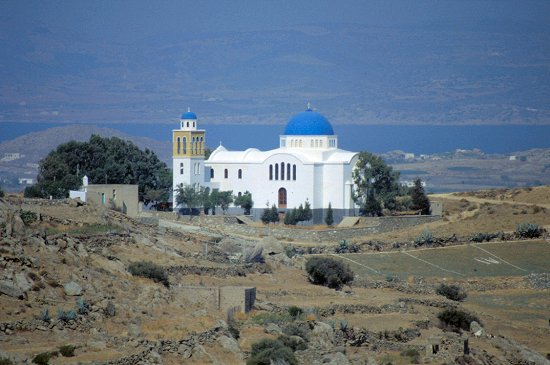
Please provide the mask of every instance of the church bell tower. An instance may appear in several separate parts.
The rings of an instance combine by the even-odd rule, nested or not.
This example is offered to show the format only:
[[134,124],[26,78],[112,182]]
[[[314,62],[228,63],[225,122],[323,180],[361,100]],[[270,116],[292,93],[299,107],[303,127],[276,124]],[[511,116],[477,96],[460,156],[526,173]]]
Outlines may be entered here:
[[[173,144],[173,186],[174,190],[179,184],[190,185],[198,184],[203,186],[205,181],[204,154],[206,141],[205,138],[205,130],[198,129],[198,122],[197,115],[188,108],[188,111],[182,114],[179,123],[179,129],[174,129],[172,142]],[[176,208],[175,197],[174,195],[174,208]]]

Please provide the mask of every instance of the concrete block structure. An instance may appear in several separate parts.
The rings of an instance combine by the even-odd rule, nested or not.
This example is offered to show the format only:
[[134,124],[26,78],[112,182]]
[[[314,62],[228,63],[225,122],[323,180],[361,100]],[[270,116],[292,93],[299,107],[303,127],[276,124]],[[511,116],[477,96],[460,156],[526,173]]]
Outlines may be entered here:
[[73,199],[77,198],[91,205],[102,206],[119,211],[131,217],[137,217],[139,210],[138,185],[122,184],[88,184],[88,178],[84,176],[83,181],[83,185],[81,189],[77,191],[70,191],[69,197]]
[[194,304],[200,304],[205,307],[223,311],[236,310],[246,313],[252,310],[256,297],[256,287],[250,287],[232,286],[218,287],[194,286],[179,286],[172,289],[182,295],[188,301]]

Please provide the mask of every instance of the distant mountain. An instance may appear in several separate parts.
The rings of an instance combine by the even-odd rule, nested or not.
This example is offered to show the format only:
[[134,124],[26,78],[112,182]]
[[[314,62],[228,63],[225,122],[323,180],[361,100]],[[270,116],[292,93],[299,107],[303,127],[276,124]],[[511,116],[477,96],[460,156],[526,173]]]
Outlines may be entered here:
[[13,161],[11,164],[18,165],[30,163],[37,163],[60,144],[73,140],[78,141],[87,141],[93,133],[105,137],[117,137],[125,140],[129,140],[142,149],[147,148],[155,152],[160,159],[171,166],[171,145],[166,143],[149,138],[133,136],[123,133],[117,130],[90,125],[68,125],[61,127],[55,127],[42,131],[29,133],[14,139],[0,143],[0,159],[7,153],[18,153],[26,155],[22,159]]
[[106,122],[142,122],[153,123],[175,119],[190,106],[200,114],[202,123],[274,124],[304,109],[308,100],[335,124],[547,124],[550,120],[550,75],[548,71],[550,35],[543,29],[533,28],[528,21],[513,24],[489,18],[482,25],[458,21],[417,24],[411,27],[390,27],[349,24],[326,24],[283,27],[277,30],[196,32],[185,27],[179,32],[152,35],[138,43],[112,43],[91,39],[84,41],[74,37],[68,32],[57,32],[42,27],[22,30],[16,38],[0,37],[2,52],[0,121],[55,121],[97,123]]

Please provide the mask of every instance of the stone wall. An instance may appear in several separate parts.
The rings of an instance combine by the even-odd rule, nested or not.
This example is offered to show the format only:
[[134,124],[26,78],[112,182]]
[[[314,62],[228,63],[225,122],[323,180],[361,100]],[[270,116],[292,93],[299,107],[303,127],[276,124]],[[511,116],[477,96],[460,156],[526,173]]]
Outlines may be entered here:
[[179,220],[186,225],[190,224],[207,227],[207,228],[218,229],[223,226],[224,231],[239,235],[259,237],[273,236],[277,239],[304,242],[337,242],[344,239],[350,239],[363,237],[367,235],[372,234],[392,231],[440,220],[441,216],[412,215],[408,216],[366,217],[361,217],[357,225],[352,227],[341,228],[335,227],[331,229],[317,230],[311,230],[304,228],[297,227],[293,228],[287,228],[283,225],[253,226],[245,224],[239,224],[238,219],[233,216],[215,215],[217,216],[194,216],[190,221],[188,216],[180,216],[180,219],[175,213],[167,212],[149,213],[151,218],[155,217],[176,222]]
[[173,288],[176,292],[184,297],[188,301],[194,304],[201,304],[206,307],[224,311],[234,308],[239,308],[240,311],[246,313],[252,310],[256,297],[256,287],[227,286],[223,287],[186,286],[178,286]]

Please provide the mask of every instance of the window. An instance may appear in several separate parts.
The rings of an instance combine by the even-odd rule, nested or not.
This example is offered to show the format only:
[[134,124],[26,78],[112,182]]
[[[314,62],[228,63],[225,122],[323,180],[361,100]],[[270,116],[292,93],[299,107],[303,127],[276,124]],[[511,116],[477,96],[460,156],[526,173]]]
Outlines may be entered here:
[[291,165],[289,164],[287,164],[287,180],[290,180],[291,178]]
[[113,189],[112,192],[112,200],[115,201],[116,201],[116,189]]
[[187,154],[187,139],[185,136],[183,139],[183,154]]
[[189,127],[189,122],[187,122],[187,127]]
[[314,145],[314,140],[312,139],[310,143],[310,147],[312,147],[313,149]]
[[293,180],[296,180],[296,165],[293,165]]
[[281,180],[284,180],[285,178],[285,166],[284,162],[281,162]]
[[193,127],[195,127],[195,122],[193,122]]
[[319,145],[322,149],[323,147],[323,140],[320,140],[319,143]]
[[238,172],[238,179],[242,179],[242,169],[239,169]]
[[240,192],[238,192],[238,197],[241,197],[242,195],[242,193]]
[[227,179],[228,177],[228,169],[224,169],[224,178]]
[[280,188],[278,192],[278,204],[279,208],[286,208],[287,206],[287,192],[285,188]]
[[214,169],[212,169],[214,168],[210,169],[210,178],[213,179],[214,177]]
[[181,141],[180,137],[177,137],[177,154],[180,154],[181,145]]
[[184,173],[184,164],[182,163],[180,163],[180,175],[183,175]]
[[315,147],[318,147],[318,140],[315,140]]
[[299,140],[299,146],[301,149],[302,145],[302,140]]
[[273,167],[271,164],[269,167],[269,180],[273,180]]
[[279,178],[279,165],[277,164],[275,164],[275,180],[278,180]]

